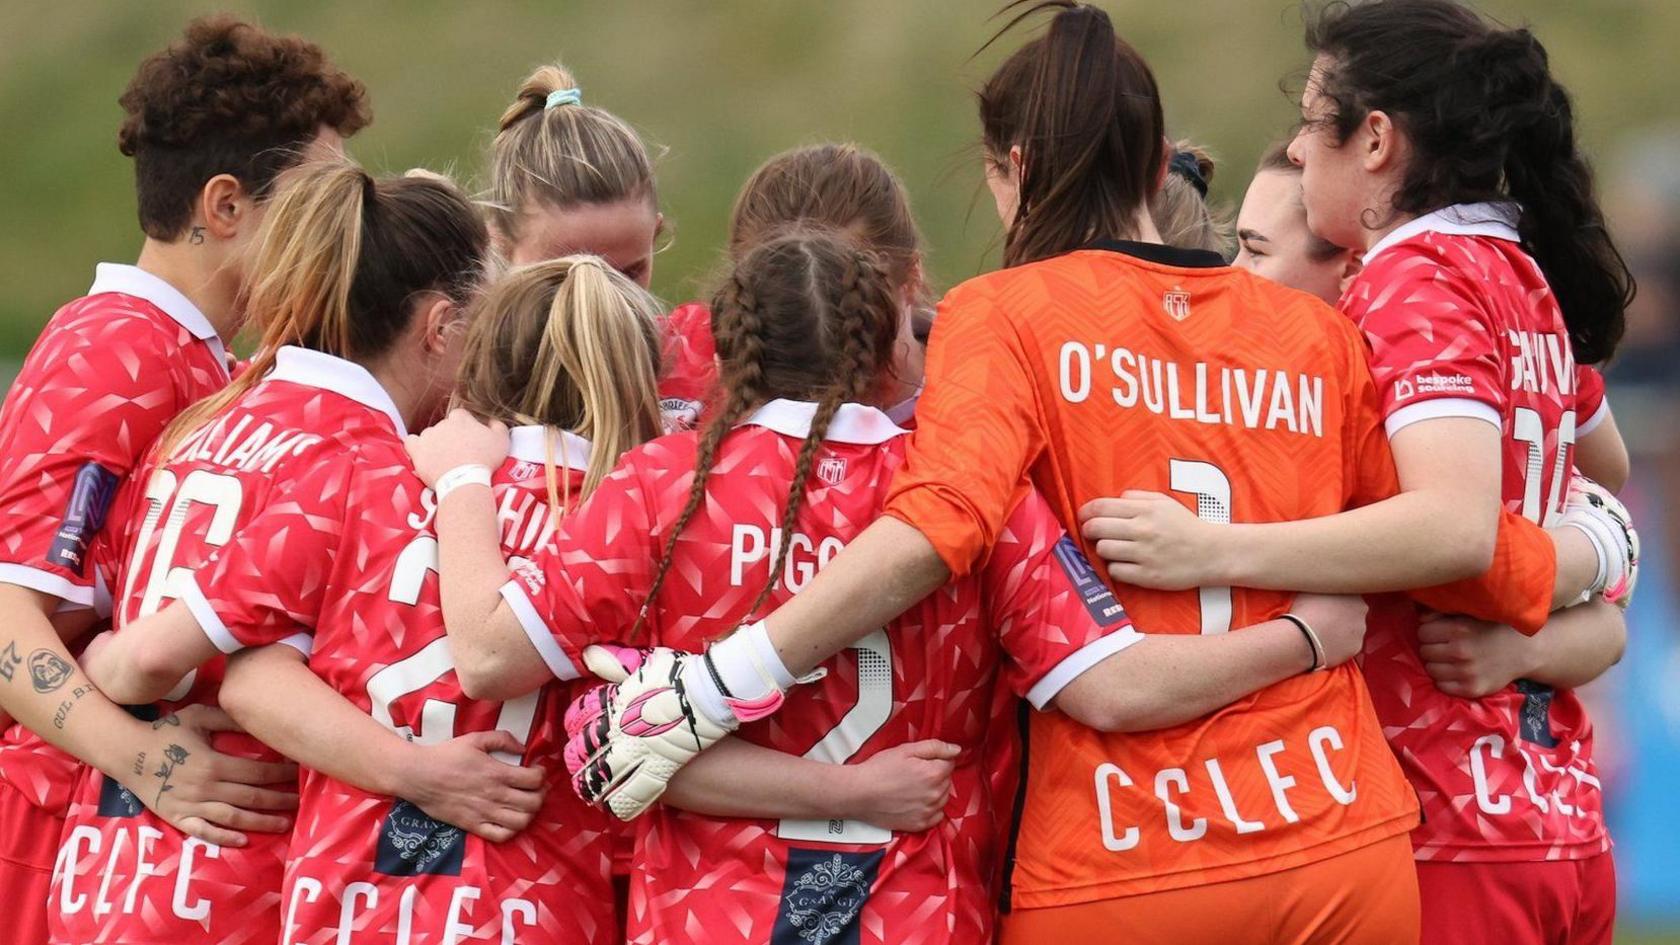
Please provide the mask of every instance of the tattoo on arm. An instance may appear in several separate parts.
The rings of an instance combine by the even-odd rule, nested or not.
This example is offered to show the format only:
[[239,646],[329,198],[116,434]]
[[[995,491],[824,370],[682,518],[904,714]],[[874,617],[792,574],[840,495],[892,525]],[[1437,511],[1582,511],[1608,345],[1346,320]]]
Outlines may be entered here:
[[154,731],[159,730],[165,726],[171,726],[178,727],[181,723],[179,718],[176,714],[172,713],[152,722],[151,726]]
[[83,697],[96,691],[91,685],[79,685],[72,689],[70,697],[62,701],[55,712],[53,722],[55,728],[62,730],[65,726],[69,716],[74,707]]
[[0,678],[9,683],[13,680],[16,666],[21,665],[23,661],[17,650],[16,641],[8,643],[0,654]]
[[68,681],[74,672],[73,666],[53,651],[46,649],[37,649],[29,657],[29,670],[33,687],[37,692],[45,694],[56,691]]
[[132,769],[134,776],[139,777],[144,775],[146,756],[146,752],[142,751],[137,754]]
[[162,794],[172,789],[169,782],[175,768],[185,764],[189,756],[189,752],[177,744],[172,743],[164,750],[165,760],[153,775],[161,780],[154,805],[161,801]]

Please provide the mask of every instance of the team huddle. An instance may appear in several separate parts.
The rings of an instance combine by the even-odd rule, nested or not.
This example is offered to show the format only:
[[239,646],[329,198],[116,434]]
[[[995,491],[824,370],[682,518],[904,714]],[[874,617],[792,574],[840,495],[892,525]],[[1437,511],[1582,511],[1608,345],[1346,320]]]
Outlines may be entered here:
[[1002,268],[933,295],[907,190],[880,158],[853,144],[808,145],[770,157],[740,188],[711,296],[670,308],[647,292],[663,221],[649,154],[631,125],[591,102],[561,67],[537,69],[502,116],[479,190],[427,171],[377,177],[345,156],[345,141],[372,120],[365,89],[307,40],[212,16],[145,61],[121,98],[144,244],[134,265],[108,264],[42,331],[0,413],[0,889],[7,945],[232,943],[880,945],[1086,942],[1609,943],[1616,887],[1590,722],[1575,692],[1621,658],[1639,540],[1617,499],[1629,462],[1596,369],[1617,347],[1634,286],[1604,223],[1564,91],[1532,33],[1492,26],[1455,0],[1379,0],[1326,7],[1310,20],[1300,122],[1257,169],[1234,225],[1206,202],[1212,159],[1168,137],[1153,73],[1099,8],[1052,0],[1005,8],[1047,22],[990,76],[978,94],[984,177],[1005,230]]

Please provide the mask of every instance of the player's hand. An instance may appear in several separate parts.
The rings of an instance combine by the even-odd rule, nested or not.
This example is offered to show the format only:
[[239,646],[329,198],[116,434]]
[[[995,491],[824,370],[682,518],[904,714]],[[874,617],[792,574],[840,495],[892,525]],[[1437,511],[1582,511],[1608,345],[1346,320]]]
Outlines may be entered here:
[[917,832],[929,829],[941,821],[952,790],[952,777],[960,750],[958,746],[938,740],[928,740],[895,746],[877,753],[861,763],[840,766],[855,796],[848,816],[894,831]]
[[210,734],[241,730],[221,709],[194,704],[153,722],[151,736],[136,748],[134,765],[119,781],[140,802],[187,835],[225,847],[243,847],[247,842],[246,832],[283,833],[291,828],[289,812],[297,808],[296,764],[261,762],[221,753],[209,746]]
[[1367,625],[1368,607],[1363,597],[1356,595],[1325,595],[1304,593],[1297,596],[1291,607],[1291,612],[1306,622],[1316,633],[1324,649],[1327,668],[1337,666],[1357,656],[1362,651]]
[[1512,628],[1464,616],[1436,614],[1428,617],[1419,626],[1420,655],[1425,669],[1441,691],[1450,695],[1471,699],[1483,697],[1499,691],[1534,670],[1530,640]]
[[1129,489],[1119,498],[1096,499],[1080,509],[1082,535],[1093,542],[1096,554],[1107,563],[1108,573],[1114,580],[1142,587],[1164,590],[1179,590],[1223,582],[1214,571],[1217,560],[1217,525],[1202,520],[1171,495]]
[[508,732],[497,730],[467,734],[436,745],[417,746],[412,771],[404,780],[412,786],[403,795],[434,819],[452,824],[492,842],[507,842],[529,825],[541,807],[545,792],[545,770],[538,766],[519,766],[525,747]]
[[406,445],[416,472],[428,487],[433,487],[443,474],[459,466],[477,464],[494,470],[507,458],[509,447],[509,436],[506,425],[496,420],[486,425],[462,408],[453,409],[442,421],[418,435],[408,435]]
[[1610,491],[1587,477],[1576,474],[1571,481],[1564,512],[1559,524],[1577,528],[1591,540],[1604,564],[1604,572],[1592,590],[1601,593],[1606,601],[1625,609],[1629,604],[1637,581],[1640,552],[1640,542],[1627,509]]
[[659,799],[672,776],[690,759],[728,734],[734,727],[703,715],[689,700],[683,680],[685,665],[699,656],[656,647],[646,653],[645,659],[619,683],[595,687],[573,701],[566,714],[565,725],[569,738],[564,755],[577,794],[587,802],[608,809],[621,820],[633,820]]

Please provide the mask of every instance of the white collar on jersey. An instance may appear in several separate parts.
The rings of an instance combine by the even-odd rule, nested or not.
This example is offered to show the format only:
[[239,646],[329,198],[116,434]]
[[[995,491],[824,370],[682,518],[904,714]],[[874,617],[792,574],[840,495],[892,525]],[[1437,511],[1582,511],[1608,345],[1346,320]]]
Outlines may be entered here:
[[1520,213],[1520,207],[1515,202],[1485,202],[1448,206],[1417,217],[1390,232],[1364,255],[1363,264],[1368,265],[1381,253],[1399,243],[1428,232],[1456,235],[1476,236],[1515,242],[1521,242],[1516,226]]
[[[824,440],[857,445],[876,445],[908,432],[895,424],[886,414],[874,407],[853,403],[840,405],[826,432]],[[804,438],[809,434],[811,421],[819,405],[813,402],[776,399],[765,404],[740,424],[761,426],[786,436]]]
[[176,288],[161,278],[132,265],[108,263],[99,263],[96,268],[96,277],[87,294],[119,293],[143,299],[158,308],[197,338],[202,340],[219,339],[217,331],[198,307]]
[[536,425],[521,425],[510,429],[510,456],[520,461],[532,463],[546,463],[550,454],[547,445],[550,433],[557,434],[555,448],[552,454],[557,466],[578,471],[587,471],[592,452],[592,445],[590,441],[572,432]]
[[277,350],[275,364],[264,380],[279,380],[318,388],[342,395],[375,410],[385,413],[391,420],[399,436],[406,436],[406,426],[401,415],[389,394],[366,368],[353,362],[321,352],[297,346],[287,345]]

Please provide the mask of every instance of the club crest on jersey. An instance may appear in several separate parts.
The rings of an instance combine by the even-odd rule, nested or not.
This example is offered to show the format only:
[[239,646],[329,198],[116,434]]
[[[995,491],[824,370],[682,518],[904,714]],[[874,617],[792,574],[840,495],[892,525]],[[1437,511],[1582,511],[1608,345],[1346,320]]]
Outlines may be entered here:
[[443,875],[459,876],[464,859],[465,833],[460,828],[432,818],[408,801],[399,799],[394,804],[382,827],[377,843],[374,868],[378,872],[394,876]]
[[538,473],[538,465],[527,461],[520,461],[510,468],[509,477],[515,481],[523,481],[531,478]]
[[1172,289],[1163,294],[1163,310],[1171,317],[1178,321],[1183,321],[1191,315],[1191,297],[1190,293],[1175,285]]
[[840,457],[827,457],[820,461],[816,470],[818,478],[831,485],[838,486],[845,479],[847,468],[847,461]]
[[771,945],[856,945],[860,940],[859,916],[868,899],[884,852],[844,853],[794,848],[789,850],[781,906],[771,935]]

